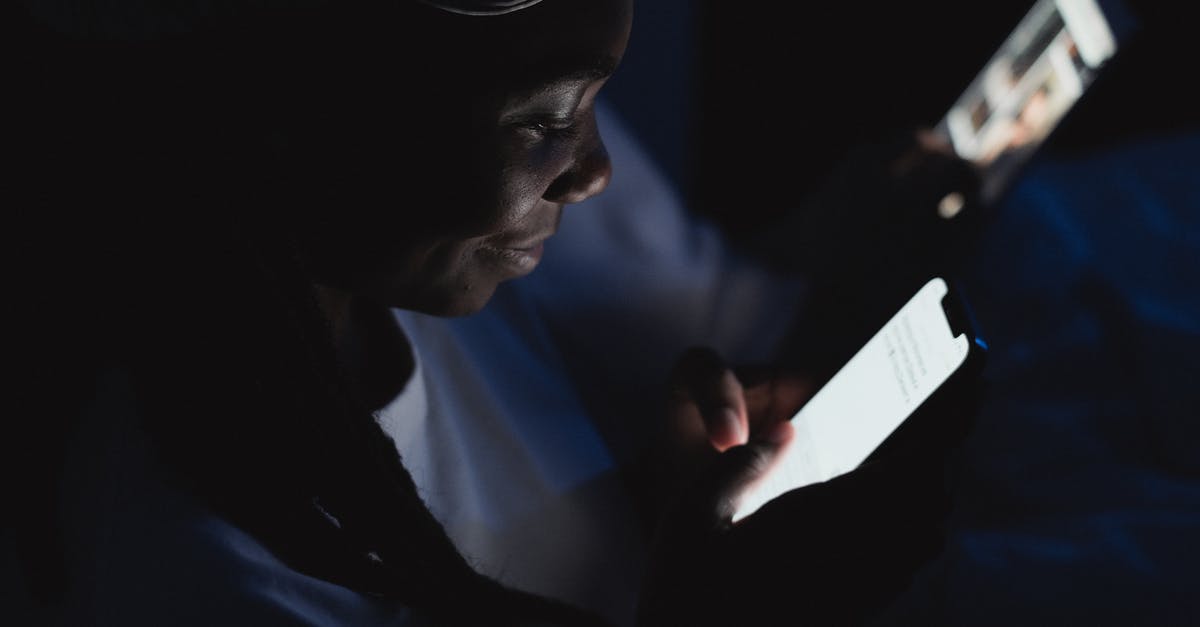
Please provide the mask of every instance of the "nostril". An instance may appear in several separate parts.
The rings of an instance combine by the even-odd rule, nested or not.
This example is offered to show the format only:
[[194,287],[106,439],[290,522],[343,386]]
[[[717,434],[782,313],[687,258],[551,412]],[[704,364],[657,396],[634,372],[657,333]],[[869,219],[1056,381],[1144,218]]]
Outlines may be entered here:
[[602,155],[589,178],[586,188],[583,192],[584,199],[598,194],[605,190],[610,183],[612,176],[612,165],[605,151],[601,149]]
[[588,155],[581,167],[578,195],[579,199],[572,202],[579,202],[602,192],[608,185],[611,180],[612,172],[612,165],[606,148],[602,142],[597,142],[596,146]]
[[581,202],[602,192],[609,184],[612,174],[612,166],[607,151],[602,143],[597,142],[596,146],[573,168],[555,180],[545,194],[545,199],[566,204]]

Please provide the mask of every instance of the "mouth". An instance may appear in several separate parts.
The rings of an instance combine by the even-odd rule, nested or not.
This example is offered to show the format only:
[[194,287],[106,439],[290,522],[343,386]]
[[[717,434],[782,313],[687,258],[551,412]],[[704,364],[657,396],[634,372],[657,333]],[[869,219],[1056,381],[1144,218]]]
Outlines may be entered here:
[[515,272],[518,276],[531,272],[540,261],[543,255],[545,237],[528,244],[522,242],[516,245],[500,244],[496,245],[488,244],[481,246],[480,250],[490,257],[500,262]]

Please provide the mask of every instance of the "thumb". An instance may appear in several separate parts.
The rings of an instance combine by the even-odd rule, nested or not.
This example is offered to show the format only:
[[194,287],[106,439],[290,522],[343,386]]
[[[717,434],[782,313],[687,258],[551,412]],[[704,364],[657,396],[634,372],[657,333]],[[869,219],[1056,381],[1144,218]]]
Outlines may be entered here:
[[743,495],[771,469],[792,440],[794,434],[791,422],[783,421],[766,428],[757,436],[746,444],[733,447],[718,455],[696,486],[692,504],[697,520],[705,520],[709,528],[724,528],[729,526]]
[[[711,615],[704,614],[726,604],[738,604],[739,600],[724,597],[716,592],[731,574],[722,567],[728,557],[719,539],[725,536],[743,493],[769,470],[794,436],[790,422],[780,422],[770,426],[745,444],[732,447],[715,456],[712,463],[660,522],[653,548],[653,556],[647,570],[638,609],[639,625],[713,624]],[[695,599],[715,594],[708,602],[698,604]]]

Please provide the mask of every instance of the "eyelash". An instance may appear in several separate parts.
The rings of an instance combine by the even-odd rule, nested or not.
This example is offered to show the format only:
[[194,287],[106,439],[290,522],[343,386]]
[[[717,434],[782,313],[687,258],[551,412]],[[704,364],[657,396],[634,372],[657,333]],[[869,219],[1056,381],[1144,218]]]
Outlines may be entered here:
[[577,134],[577,129],[574,120],[554,118],[546,118],[542,119],[535,119],[522,122],[520,126],[525,129],[547,139],[565,139],[573,137]]

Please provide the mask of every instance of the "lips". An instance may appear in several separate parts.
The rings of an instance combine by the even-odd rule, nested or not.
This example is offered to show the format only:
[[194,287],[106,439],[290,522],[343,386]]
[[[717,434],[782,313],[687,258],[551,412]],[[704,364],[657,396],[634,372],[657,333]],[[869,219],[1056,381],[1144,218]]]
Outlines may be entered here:
[[505,273],[514,277],[525,275],[532,271],[540,261],[544,253],[544,243],[557,232],[562,216],[561,206],[551,205],[543,207],[549,210],[538,215],[548,219],[528,224],[522,232],[499,234],[484,241],[479,251],[492,261]]
[[517,251],[526,254],[535,255],[539,257],[542,255],[544,248],[544,241],[537,242],[539,243],[524,247],[509,247],[509,250]]
[[480,250],[510,269],[518,276],[532,271],[542,258],[544,251],[544,238],[527,244],[523,242],[516,245],[483,245]]
[[544,241],[550,237],[548,236],[528,240],[523,243],[513,243],[503,242],[490,245],[496,249],[505,250],[530,251],[543,246]]

